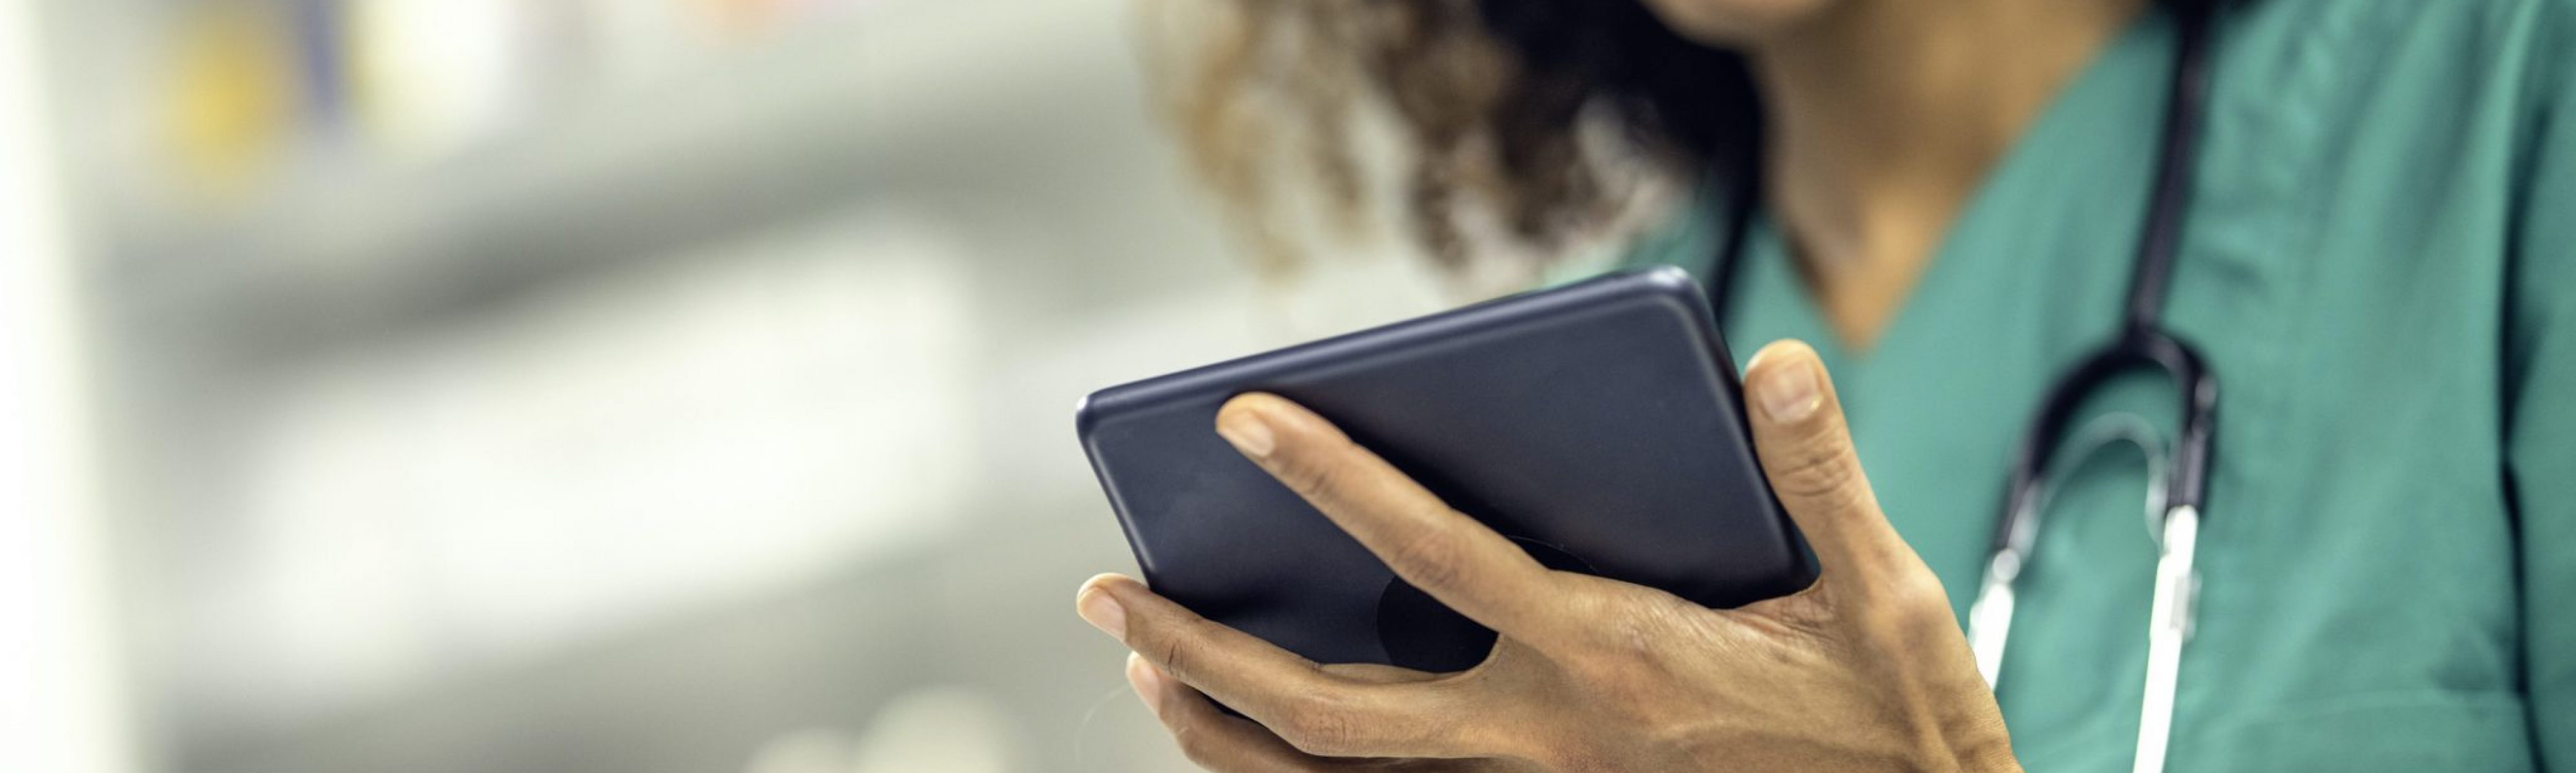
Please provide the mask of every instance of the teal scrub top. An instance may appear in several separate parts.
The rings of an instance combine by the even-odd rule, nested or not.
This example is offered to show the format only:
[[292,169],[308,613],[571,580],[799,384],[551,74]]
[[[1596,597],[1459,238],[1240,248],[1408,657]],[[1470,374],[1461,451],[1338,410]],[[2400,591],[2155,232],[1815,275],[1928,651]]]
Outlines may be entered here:
[[[2203,350],[2221,383],[2212,480],[2200,545],[2200,618],[2181,665],[2172,771],[2576,771],[2576,3],[2569,0],[2249,0],[2222,27],[2210,121],[2167,313],[2168,327]],[[2145,204],[2175,29],[2167,16],[2145,14],[2071,82],[1983,183],[1883,338],[1865,353],[1837,345],[1771,224],[1757,221],[1724,330],[1739,358],[1781,337],[1811,341],[1830,365],[1867,471],[1890,519],[1942,579],[1962,620],[1981,574],[2014,445],[2049,383],[2115,330]],[[2138,719],[2153,561],[2142,456],[2118,447],[2066,458],[2027,573],[1999,693],[2019,757],[2030,771],[2128,771]],[[1639,242],[1630,262],[1706,269],[1718,245],[1716,218],[1694,211]],[[2157,376],[2115,384],[2076,423],[2127,412],[2171,431],[2178,401]]]

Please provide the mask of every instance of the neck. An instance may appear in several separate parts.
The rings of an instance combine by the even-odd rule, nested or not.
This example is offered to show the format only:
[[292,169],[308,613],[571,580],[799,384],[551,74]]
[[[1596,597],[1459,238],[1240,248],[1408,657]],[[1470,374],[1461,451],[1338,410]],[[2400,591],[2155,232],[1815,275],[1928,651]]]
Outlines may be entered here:
[[1871,341],[1901,301],[1978,184],[2073,75],[2145,5],[2145,0],[1957,0],[1935,3],[1901,0],[1844,0],[1818,18],[1760,41],[1747,49],[1769,114],[1768,198],[1801,257],[1801,265],[1841,336],[1853,344]]

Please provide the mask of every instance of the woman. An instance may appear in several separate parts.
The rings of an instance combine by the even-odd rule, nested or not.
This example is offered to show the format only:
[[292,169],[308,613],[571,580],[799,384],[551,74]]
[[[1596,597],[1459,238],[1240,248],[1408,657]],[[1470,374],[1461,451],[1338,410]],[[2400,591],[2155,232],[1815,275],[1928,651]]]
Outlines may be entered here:
[[[1422,149],[1408,190],[1415,220],[1437,254],[1464,255],[1484,214],[1542,248],[1585,233],[1624,200],[1618,162],[1637,157],[1710,193],[1632,251],[1632,260],[1709,271],[1734,238],[1719,192],[1758,192],[1723,290],[1725,330],[1737,352],[1769,340],[1745,367],[1757,445],[1775,489],[1816,548],[1825,576],[1808,592],[1735,610],[1700,609],[1646,588],[1545,570],[1296,406],[1259,394],[1230,402],[1215,430],[1309,499],[1409,580],[1505,635],[1484,665],[1450,676],[1310,663],[1191,615],[1126,577],[1097,577],[1077,594],[1077,611],[1132,648],[1130,681],[1191,757],[1212,770],[2119,770],[2132,765],[2155,546],[2136,516],[2145,488],[2135,455],[2081,454],[2060,466],[1995,691],[1988,691],[1957,623],[1980,574],[2012,448],[2049,383],[2115,329],[2150,185],[2181,4],[2126,0],[1235,0],[1256,22],[1218,49],[1202,95],[1265,93],[1298,99],[1329,129],[1352,98],[1383,98]],[[2225,379],[2199,559],[2198,611],[2172,714],[2171,770],[2576,770],[2576,2],[2559,0],[2244,0],[2218,7],[2211,89],[2163,321]],[[1236,103],[1203,99],[1191,123],[1219,183],[1257,194]],[[2149,378],[2109,389],[2084,412],[2172,425],[2171,389]],[[1361,189],[1328,130],[1317,178],[1346,200]]]

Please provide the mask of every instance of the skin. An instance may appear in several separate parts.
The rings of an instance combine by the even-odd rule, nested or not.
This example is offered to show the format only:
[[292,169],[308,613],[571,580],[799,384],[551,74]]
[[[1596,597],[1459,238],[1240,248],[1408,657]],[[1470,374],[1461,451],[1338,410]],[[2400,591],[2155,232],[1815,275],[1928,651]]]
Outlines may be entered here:
[[1865,350],[1883,333],[1935,254],[1947,230],[1986,175],[2071,77],[2147,5],[2139,0],[1646,0],[1650,8],[1685,37],[1746,53],[1769,111],[1769,201],[1791,240],[1807,284],[1837,337],[1850,349]]
[[[1746,375],[1757,451],[1766,473],[1824,567],[1819,581],[1805,592],[1732,610],[1708,609],[1654,589],[1544,568],[1502,536],[1457,512],[1314,414],[1274,395],[1241,395],[1220,410],[1217,433],[1344,528],[1406,580],[1502,635],[1486,662],[1463,673],[1436,675],[1385,667],[1315,664],[1248,635],[1208,621],[1121,575],[1096,576],[1076,594],[1078,614],[1132,649],[1128,679],[1192,761],[1220,773],[1382,770],[1427,771],[2017,771],[2003,722],[1937,580],[1887,523],[1857,462],[1831,382],[1810,347],[1783,341],[1758,352]],[[1224,715],[1210,699],[1235,708],[1250,720]]]
[[[1194,762],[1220,773],[1320,771],[2018,771],[2003,722],[1936,579],[1888,524],[1855,457],[1829,377],[1806,344],[1781,341],[1757,353],[1746,374],[1756,446],[1770,481],[1824,565],[1819,583],[1802,593],[1733,610],[1707,609],[1654,589],[1545,569],[1507,540],[1447,506],[1317,416],[1273,395],[1242,395],[1221,410],[1216,431],[1360,541],[1409,582],[1502,635],[1486,662],[1464,673],[1436,675],[1383,667],[1315,664],[1187,611],[1126,576],[1097,576],[1077,592],[1077,612],[1132,649],[1128,679]],[[1746,52],[1770,113],[1769,198],[1825,320],[1848,348],[1867,349],[1892,322],[1970,195],[2061,86],[2146,4],[2143,0],[1645,0],[1665,23],[1693,39]],[[1211,698],[1251,718],[1222,714]]]

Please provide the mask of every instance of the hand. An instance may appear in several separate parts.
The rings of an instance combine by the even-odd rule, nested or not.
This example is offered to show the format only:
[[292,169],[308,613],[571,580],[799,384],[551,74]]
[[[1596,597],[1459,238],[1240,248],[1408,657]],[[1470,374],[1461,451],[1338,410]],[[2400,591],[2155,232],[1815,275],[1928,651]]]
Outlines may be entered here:
[[[1822,577],[1807,591],[1733,610],[1708,609],[1654,589],[1545,568],[1508,540],[1446,505],[1317,416],[1273,395],[1241,395],[1220,410],[1216,431],[1382,558],[1400,577],[1501,635],[1489,658],[1470,671],[1438,675],[1379,666],[1314,664],[1251,636],[1205,620],[1128,578],[1108,574],[1088,582],[1076,596],[1080,615],[1130,646],[1129,681],[1194,762],[1222,773],[1371,770],[1444,771],[2017,771],[2001,716],[1934,576],[1886,522],[1854,456],[1834,392],[1816,355],[1803,344],[1783,341],[1759,352],[1747,372],[1756,447],[1770,482],[1820,558]],[[1210,697],[1258,721],[1227,716]]]

